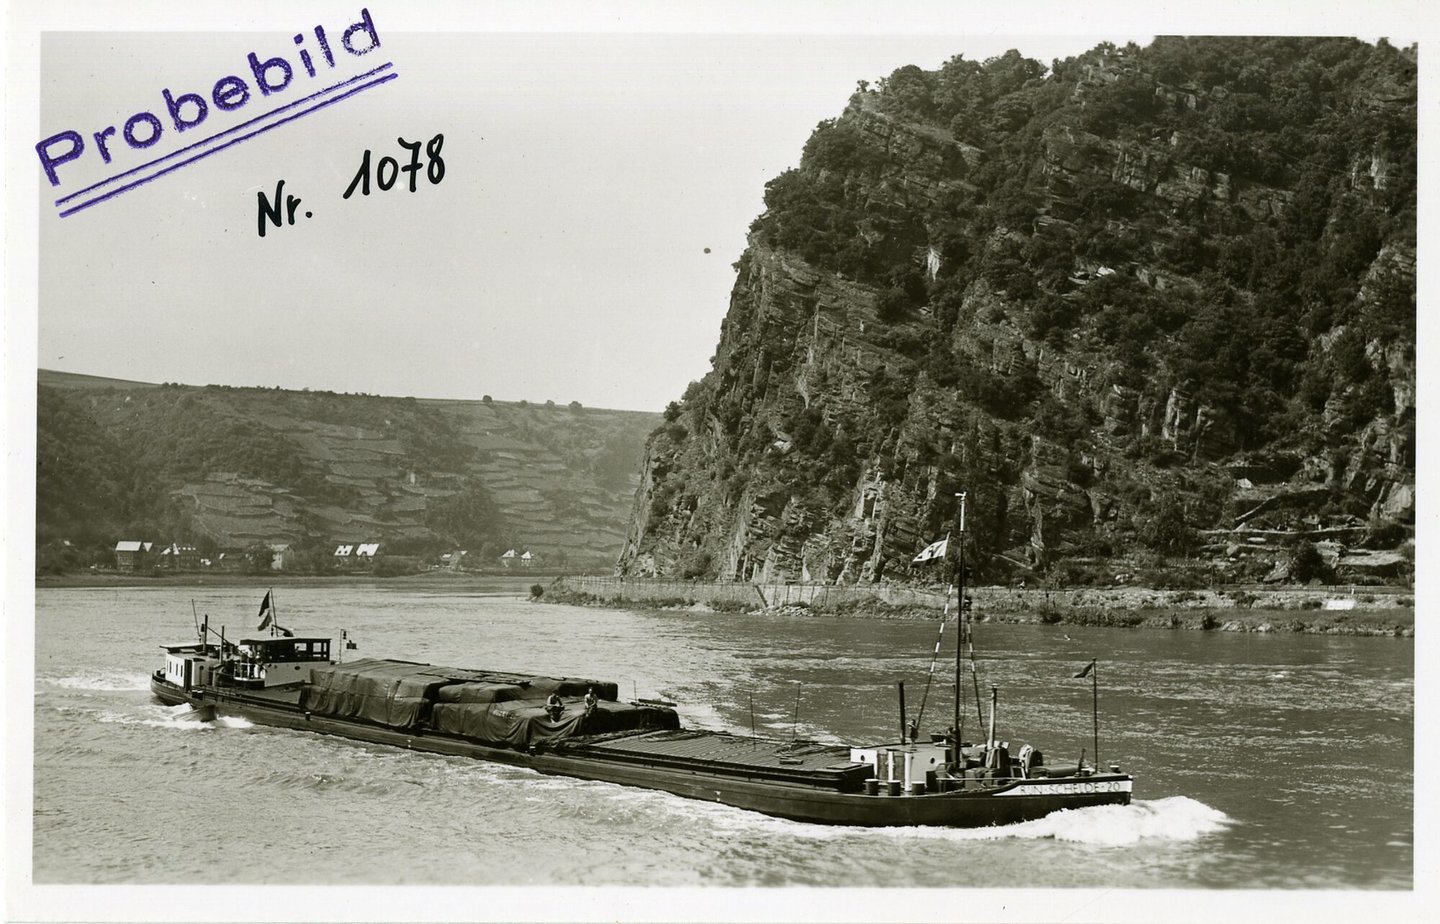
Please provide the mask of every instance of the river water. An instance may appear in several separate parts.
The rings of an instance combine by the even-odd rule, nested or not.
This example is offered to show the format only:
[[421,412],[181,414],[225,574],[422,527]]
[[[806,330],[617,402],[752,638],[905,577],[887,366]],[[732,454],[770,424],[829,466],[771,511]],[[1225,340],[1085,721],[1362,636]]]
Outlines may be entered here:
[[[1035,822],[986,830],[875,830],[810,826],[652,792],[252,725],[240,720],[184,722],[146,692],[147,674],[160,665],[160,645],[193,639],[191,604],[234,637],[251,631],[263,588],[40,589],[36,605],[33,877],[37,883],[207,883],[561,885],[1410,889],[1413,878],[1414,645],[1411,640],[987,625],[978,627],[980,683],[1000,687],[998,738],[1036,743],[1055,764],[1091,747],[1091,684],[1072,674],[1099,657],[1101,758],[1136,775],[1134,804],[1061,813]],[[949,724],[954,663],[944,656],[925,692],[937,625],[903,621],[613,610],[529,603],[514,593],[428,592],[379,586],[279,587],[279,620],[305,634],[355,637],[359,655],[611,679],[626,697],[662,695],[678,702],[687,725],[746,732],[753,718],[761,734],[842,742],[892,741],[898,726],[895,681],[904,680],[912,716],[924,700],[924,731]]]

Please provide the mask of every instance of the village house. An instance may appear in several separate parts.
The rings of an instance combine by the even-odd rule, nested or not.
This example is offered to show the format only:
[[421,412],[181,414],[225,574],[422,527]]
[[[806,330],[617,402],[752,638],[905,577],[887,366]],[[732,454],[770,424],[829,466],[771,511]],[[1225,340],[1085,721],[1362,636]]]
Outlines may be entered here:
[[245,559],[244,550],[231,548],[220,552],[211,560],[210,567],[223,571],[232,572],[237,572],[243,569]]
[[199,550],[193,545],[182,545],[178,543],[173,543],[160,551],[158,566],[169,570],[184,571],[199,570],[201,561]]
[[149,569],[153,543],[145,541],[122,540],[118,542],[114,550],[116,570],[124,572],[136,572]]
[[443,553],[439,559],[438,569],[456,571],[462,570],[465,556],[469,554],[467,550],[454,550],[454,551]]
[[373,566],[374,561],[380,550],[380,543],[346,543],[338,545],[333,555],[337,568],[348,569],[367,568]]
[[291,546],[287,543],[270,543],[268,546],[272,556],[270,566],[271,570],[281,571],[285,570],[291,553]]

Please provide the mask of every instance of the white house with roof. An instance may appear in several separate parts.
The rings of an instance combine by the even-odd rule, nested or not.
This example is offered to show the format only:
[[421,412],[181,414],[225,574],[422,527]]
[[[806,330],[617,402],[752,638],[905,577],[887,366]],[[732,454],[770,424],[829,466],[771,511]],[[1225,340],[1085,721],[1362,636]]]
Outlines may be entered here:
[[124,540],[117,542],[115,549],[116,568],[120,571],[133,571],[140,570],[147,566],[153,546],[153,542],[132,540]]
[[200,557],[197,547],[193,545],[183,545],[179,543],[173,543],[160,551],[160,566],[166,568],[177,570],[192,570],[198,567],[200,563]]

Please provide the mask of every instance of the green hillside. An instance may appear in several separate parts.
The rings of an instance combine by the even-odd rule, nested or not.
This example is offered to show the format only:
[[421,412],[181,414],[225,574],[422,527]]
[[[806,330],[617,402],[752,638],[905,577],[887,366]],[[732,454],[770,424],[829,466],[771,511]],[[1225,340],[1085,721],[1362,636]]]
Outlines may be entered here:
[[[467,563],[496,566],[505,549],[530,550],[544,567],[607,568],[616,560],[636,486],[644,437],[660,420],[653,414],[521,402],[455,401],[211,386],[152,385],[40,371],[38,396],[37,539],[45,568],[100,559],[121,538],[197,544],[205,553],[250,549],[260,543],[290,543],[297,569],[320,570],[337,543],[381,542],[389,555],[433,557],[449,549],[467,549]],[[53,552],[70,548],[62,562]]]

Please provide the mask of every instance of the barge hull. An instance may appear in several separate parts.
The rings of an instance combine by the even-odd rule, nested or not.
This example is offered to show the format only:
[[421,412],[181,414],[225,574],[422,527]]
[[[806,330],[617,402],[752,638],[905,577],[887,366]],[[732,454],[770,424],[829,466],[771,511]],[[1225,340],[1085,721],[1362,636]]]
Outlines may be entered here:
[[1009,786],[990,790],[964,790],[918,795],[870,795],[766,778],[760,767],[751,775],[731,768],[723,772],[656,765],[638,757],[587,751],[583,745],[531,753],[433,732],[405,731],[349,720],[315,715],[273,698],[209,690],[189,692],[156,676],[150,684],[153,695],[165,704],[215,708],[219,714],[239,716],[263,725],[309,731],[364,742],[525,767],[544,774],[578,778],[662,791],[802,822],[877,827],[935,826],[980,827],[1033,820],[1060,810],[1130,802],[1131,780],[1127,775],[1097,774],[1081,780],[1020,780]]

